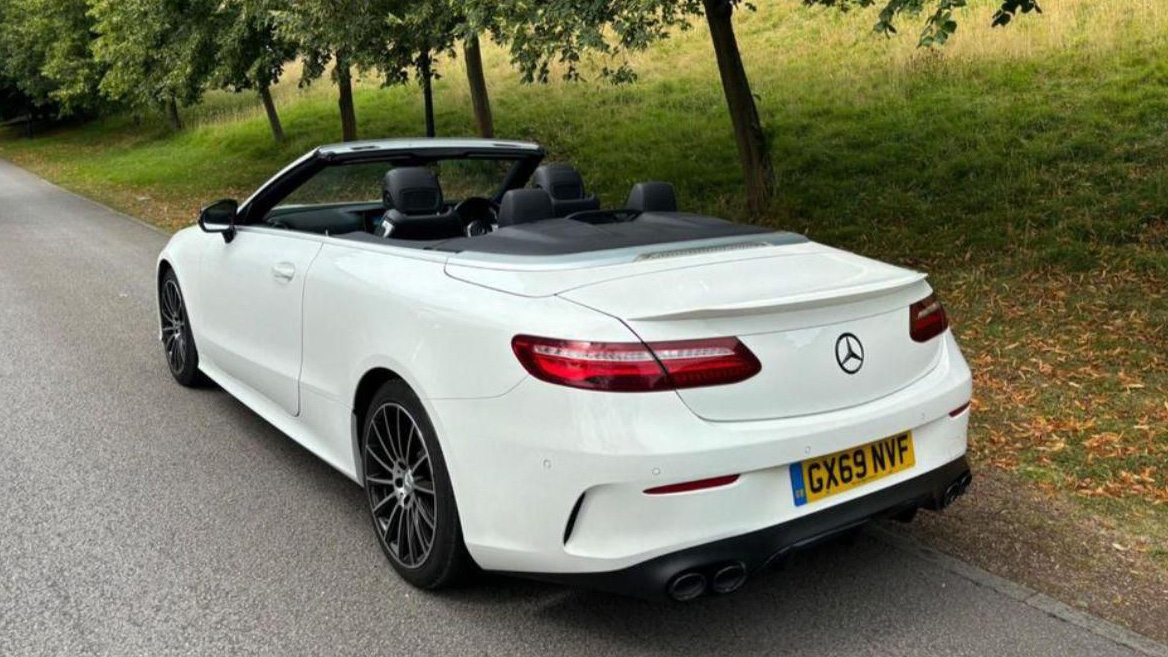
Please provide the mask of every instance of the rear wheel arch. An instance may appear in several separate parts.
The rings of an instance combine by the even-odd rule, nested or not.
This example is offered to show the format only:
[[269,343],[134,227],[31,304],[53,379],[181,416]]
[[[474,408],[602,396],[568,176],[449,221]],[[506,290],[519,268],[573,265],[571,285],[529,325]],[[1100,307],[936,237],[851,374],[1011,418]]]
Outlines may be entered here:
[[387,367],[374,367],[363,374],[356,387],[353,398],[352,409],[352,446],[356,479],[364,485],[364,475],[361,455],[364,426],[369,405],[377,391],[386,383],[390,381],[404,381],[403,377]]
[[[441,588],[457,582],[475,567],[462,538],[462,525],[451,475],[429,411],[408,381],[385,368],[375,368],[362,377],[355,400],[363,403],[366,412],[353,411],[354,425],[361,418],[362,439],[368,424],[376,422],[380,428],[377,440],[361,447],[357,460],[360,482],[365,489],[371,518],[380,545],[398,575],[416,587],[426,589]],[[392,407],[397,422],[379,421],[376,414]],[[409,561],[417,556],[416,547],[425,550],[421,560]],[[427,522],[431,530],[428,545],[424,528]],[[366,465],[374,478],[367,478]],[[425,499],[432,500],[428,508],[424,503]],[[397,530],[392,522],[397,517]]]

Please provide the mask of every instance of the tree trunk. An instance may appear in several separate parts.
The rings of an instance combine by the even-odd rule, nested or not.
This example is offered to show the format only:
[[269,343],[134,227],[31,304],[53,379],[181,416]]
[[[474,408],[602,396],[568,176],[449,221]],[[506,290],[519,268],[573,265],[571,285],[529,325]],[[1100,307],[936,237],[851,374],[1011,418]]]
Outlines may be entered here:
[[338,104],[341,118],[342,134],[342,141],[355,141],[357,137],[357,123],[353,98],[350,64],[345,53],[339,51],[336,56],[336,66],[334,73],[339,92]]
[[34,123],[34,108],[30,101],[26,105],[26,117],[25,128],[26,138],[31,140],[34,136],[33,121]]
[[419,62],[419,68],[423,92],[425,125],[425,137],[432,138],[436,134],[434,122],[433,94],[432,89],[432,75],[430,55],[428,52],[422,55]]
[[494,138],[493,119],[488,92],[484,75],[478,36],[473,34],[464,41],[464,55],[466,64],[469,87],[472,100],[475,121],[480,136],[484,138]]
[[730,0],[702,0],[715,51],[722,83],[735,134],[741,165],[744,171],[748,205],[752,213],[759,214],[768,209],[773,191],[774,182],[772,165],[760,118],[741,58],[732,23],[733,6]]
[[168,124],[172,131],[180,131],[183,127],[182,121],[179,112],[178,103],[176,97],[172,95],[167,98],[165,108]]
[[268,85],[261,85],[258,92],[263,103],[274,139],[277,144],[281,143],[286,139],[279,116]]

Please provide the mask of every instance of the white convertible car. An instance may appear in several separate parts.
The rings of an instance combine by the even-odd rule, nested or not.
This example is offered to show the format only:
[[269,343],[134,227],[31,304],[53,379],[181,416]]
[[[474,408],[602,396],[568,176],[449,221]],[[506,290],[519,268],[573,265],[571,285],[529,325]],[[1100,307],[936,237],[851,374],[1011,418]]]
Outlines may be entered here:
[[925,275],[860,257],[790,234],[679,211],[671,184],[636,183],[623,208],[602,209],[573,168],[541,162],[545,152],[536,144],[478,140],[397,140],[320,147],[291,164],[243,202],[221,201],[203,210],[196,227],[177,232],[158,258],[160,333],[170,371],[183,386],[212,380],[303,446],[364,487],[375,534],[390,563],[410,584],[436,589],[476,567],[643,596],[682,600],[738,589],[749,575],[794,551],[882,516],[909,520],[918,508],[940,510],[966,490],[971,478],[965,457],[971,375]]

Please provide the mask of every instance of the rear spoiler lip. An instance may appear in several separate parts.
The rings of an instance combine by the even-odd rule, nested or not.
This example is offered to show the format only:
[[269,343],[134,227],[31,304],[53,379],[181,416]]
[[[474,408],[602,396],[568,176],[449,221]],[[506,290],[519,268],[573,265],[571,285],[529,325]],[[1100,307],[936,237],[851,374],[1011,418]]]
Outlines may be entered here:
[[733,304],[728,304],[675,312],[626,318],[629,322],[648,322],[721,318],[768,314],[783,311],[790,311],[844,304],[881,296],[925,280],[926,274],[913,272],[908,275],[850,287],[835,288],[788,296]]

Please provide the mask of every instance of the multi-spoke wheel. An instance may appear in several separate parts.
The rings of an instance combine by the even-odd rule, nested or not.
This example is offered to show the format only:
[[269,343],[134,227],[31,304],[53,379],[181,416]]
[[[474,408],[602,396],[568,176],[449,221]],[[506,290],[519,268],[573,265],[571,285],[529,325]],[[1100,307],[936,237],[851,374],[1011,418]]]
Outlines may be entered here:
[[162,340],[168,366],[175,379],[184,386],[194,386],[202,384],[204,380],[198,369],[198,357],[189,324],[188,317],[180,286],[173,271],[168,270],[163,277],[159,289],[159,304]]
[[362,458],[366,495],[374,528],[381,546],[396,571],[410,583],[423,588],[437,588],[454,582],[469,566],[469,558],[463,545],[457,511],[447,470],[431,424],[415,394],[401,381],[389,381],[375,395],[364,418]]

